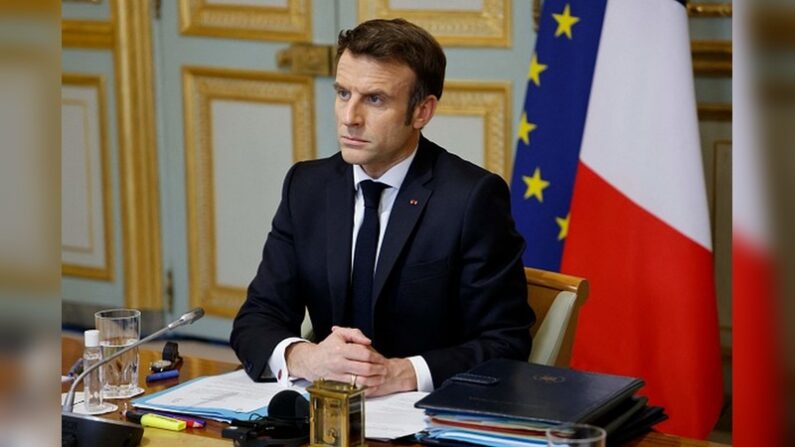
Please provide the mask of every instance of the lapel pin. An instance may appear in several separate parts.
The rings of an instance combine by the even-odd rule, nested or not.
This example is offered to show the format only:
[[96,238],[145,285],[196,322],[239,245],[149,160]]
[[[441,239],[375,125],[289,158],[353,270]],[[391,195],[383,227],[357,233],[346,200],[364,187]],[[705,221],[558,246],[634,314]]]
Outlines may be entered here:
[[419,202],[415,199],[412,199],[408,202],[412,205],[417,205],[418,203]]

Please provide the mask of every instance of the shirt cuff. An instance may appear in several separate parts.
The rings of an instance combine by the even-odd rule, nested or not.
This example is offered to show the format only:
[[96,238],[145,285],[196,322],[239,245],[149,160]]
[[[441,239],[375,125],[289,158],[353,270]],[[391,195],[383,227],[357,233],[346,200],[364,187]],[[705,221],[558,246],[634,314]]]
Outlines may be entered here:
[[434,388],[432,376],[426,361],[422,356],[413,356],[408,358],[414,369],[417,381],[417,391],[426,392],[432,392]]
[[288,370],[285,356],[286,348],[295,343],[302,342],[306,342],[308,341],[298,337],[290,337],[281,341],[274,349],[271,356],[268,361],[268,366],[273,375],[278,383],[283,386],[290,386],[293,380],[298,379],[295,377],[291,377]]

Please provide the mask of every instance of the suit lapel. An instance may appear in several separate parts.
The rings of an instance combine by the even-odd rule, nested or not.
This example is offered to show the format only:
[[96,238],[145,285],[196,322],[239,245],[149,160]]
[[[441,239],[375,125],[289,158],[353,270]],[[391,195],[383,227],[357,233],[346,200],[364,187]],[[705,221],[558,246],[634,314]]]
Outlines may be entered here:
[[339,175],[327,182],[326,197],[326,242],[327,246],[326,259],[329,286],[332,299],[332,323],[342,325],[350,280],[351,251],[354,203],[354,195],[352,171],[351,166],[341,161]]
[[433,191],[425,185],[432,178],[432,151],[427,147],[428,141],[421,137],[417,154],[408,172],[394,203],[379,254],[373,285],[373,310],[385,284],[402,250],[419,219]]

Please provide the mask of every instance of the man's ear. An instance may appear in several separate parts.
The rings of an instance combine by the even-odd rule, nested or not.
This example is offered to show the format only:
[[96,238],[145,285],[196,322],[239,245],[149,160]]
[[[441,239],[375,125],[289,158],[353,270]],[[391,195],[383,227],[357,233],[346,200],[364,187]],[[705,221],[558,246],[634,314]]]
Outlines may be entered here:
[[427,125],[433,117],[438,104],[438,98],[433,95],[428,95],[415,109],[413,114],[412,125],[414,129],[421,129]]

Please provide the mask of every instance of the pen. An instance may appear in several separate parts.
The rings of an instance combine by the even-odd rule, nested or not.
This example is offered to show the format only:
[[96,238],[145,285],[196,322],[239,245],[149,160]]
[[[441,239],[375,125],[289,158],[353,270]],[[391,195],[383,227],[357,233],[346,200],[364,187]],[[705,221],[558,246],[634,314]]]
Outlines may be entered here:
[[168,370],[151,374],[146,377],[146,381],[149,382],[174,378],[179,376],[179,370],[175,369],[171,369],[173,370]]
[[74,377],[78,375],[82,372],[82,364],[83,360],[82,357],[76,360],[73,364],[69,370],[66,375],[70,377]]

